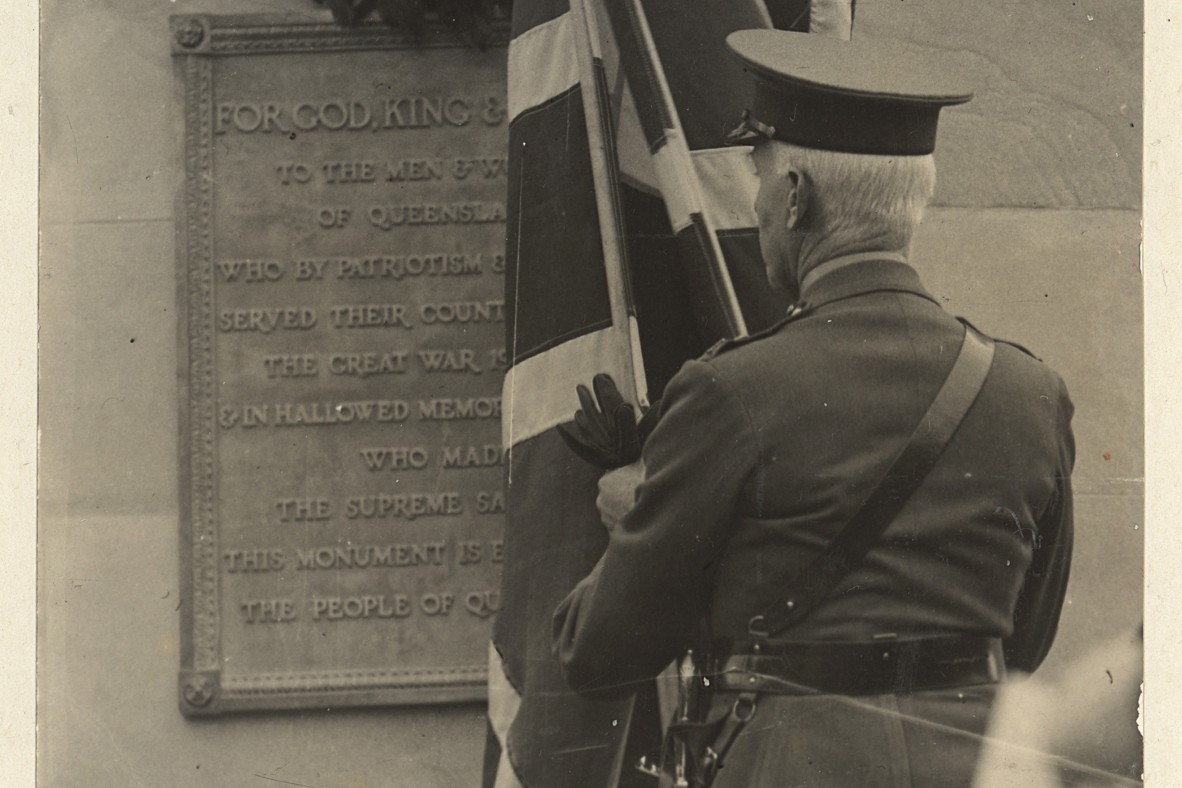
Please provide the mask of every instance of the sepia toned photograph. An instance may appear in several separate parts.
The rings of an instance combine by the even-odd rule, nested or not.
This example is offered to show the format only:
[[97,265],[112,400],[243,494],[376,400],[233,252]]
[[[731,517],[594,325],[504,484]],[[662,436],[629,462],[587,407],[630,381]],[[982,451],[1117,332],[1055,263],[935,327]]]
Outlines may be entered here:
[[832,0],[103,0],[82,6],[41,2],[38,230],[36,785],[576,788],[791,786],[1136,786],[1146,777],[1141,724],[1145,657],[1146,409],[1142,221],[1146,12],[1136,3],[919,4]]

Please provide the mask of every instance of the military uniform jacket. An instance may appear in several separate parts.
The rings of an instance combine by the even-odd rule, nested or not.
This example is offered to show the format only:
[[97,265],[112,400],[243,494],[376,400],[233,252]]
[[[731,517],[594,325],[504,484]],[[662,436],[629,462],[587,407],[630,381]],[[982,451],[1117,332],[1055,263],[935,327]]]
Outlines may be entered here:
[[[807,565],[842,528],[906,442],[948,375],[963,341],[964,327],[923,290],[916,272],[902,261],[874,258],[836,268],[804,289],[804,312],[761,335],[733,342],[685,365],[666,387],[660,420],[644,448],[645,475],[633,507],[614,531],[602,559],[555,612],[555,649],[571,687],[588,692],[627,694],[679,656],[704,622],[713,638],[744,638],[749,618],[777,601],[794,569]],[[1053,640],[1065,592],[1072,541],[1072,404],[1060,376],[1018,346],[999,342],[982,391],[941,458],[876,546],[828,599],[780,638],[807,641],[864,641],[889,632],[901,638],[959,634],[1004,638],[1008,667],[1031,672],[1041,663]]]

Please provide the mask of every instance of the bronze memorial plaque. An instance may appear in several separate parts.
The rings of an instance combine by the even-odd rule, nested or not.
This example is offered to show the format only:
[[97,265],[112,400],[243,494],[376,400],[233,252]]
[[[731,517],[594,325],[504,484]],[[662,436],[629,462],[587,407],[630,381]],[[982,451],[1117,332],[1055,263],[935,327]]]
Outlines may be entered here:
[[171,23],[183,115],[185,178],[178,230],[180,333],[183,602],[180,706],[187,715],[239,710],[475,700],[484,697],[491,616],[497,610],[504,510],[500,396],[504,368],[504,259],[507,131],[504,34],[484,52],[468,47],[443,28],[428,28],[418,38],[377,26],[354,29],[255,17],[177,16]]

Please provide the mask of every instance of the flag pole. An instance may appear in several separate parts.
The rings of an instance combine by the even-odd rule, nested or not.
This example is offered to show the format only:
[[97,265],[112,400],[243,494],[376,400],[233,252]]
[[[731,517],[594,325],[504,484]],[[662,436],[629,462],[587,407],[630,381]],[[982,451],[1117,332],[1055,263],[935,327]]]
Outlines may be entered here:
[[748,331],[713,223],[705,210],[705,200],[688,145],[642,4],[640,0],[604,0],[621,52],[621,66],[633,88],[633,97],[652,154],[660,189],[664,198],[672,226],[679,234],[687,229],[694,233],[696,245],[704,254],[706,266],[716,292],[718,304],[732,337],[746,336]]
[[[570,5],[580,77],[580,92],[583,104],[594,187],[613,330],[618,339],[614,344],[621,358],[621,367],[631,371],[631,379],[626,383],[636,403],[638,412],[648,407],[647,381],[626,258],[620,209],[617,159],[612,141],[612,123],[606,107],[600,44],[593,10],[587,0],[572,0]],[[634,701],[629,701],[627,714],[623,715],[624,728],[619,745],[615,750],[607,788],[617,785],[622,772]]]
[[587,0],[571,0],[571,16],[574,23],[574,36],[579,66],[581,96],[584,110],[594,186],[613,329],[619,338],[616,344],[622,360],[621,367],[631,371],[631,380],[624,384],[642,408],[648,405],[647,383],[630,281],[627,270],[618,192],[618,182],[610,119],[603,101],[604,95],[600,46],[593,11]]

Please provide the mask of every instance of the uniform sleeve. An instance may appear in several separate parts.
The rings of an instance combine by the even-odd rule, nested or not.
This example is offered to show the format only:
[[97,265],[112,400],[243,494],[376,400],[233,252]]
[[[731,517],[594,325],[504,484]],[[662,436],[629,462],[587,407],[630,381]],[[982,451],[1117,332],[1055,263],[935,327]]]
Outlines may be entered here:
[[1075,452],[1071,421],[1074,409],[1064,385],[1060,380],[1060,432],[1058,468],[1052,497],[1038,521],[1033,558],[1016,606],[1013,635],[1004,642],[1007,668],[1032,673],[1044,660],[1055,638],[1068,581],[1073,547],[1073,498],[1071,481]]
[[623,517],[598,565],[559,606],[554,615],[554,647],[568,684],[578,692],[606,696],[631,694],[640,682],[656,675],[685,649],[710,600],[714,564],[730,533],[739,493],[759,454],[758,439],[741,402],[711,363],[695,362],[686,364],[666,387],[660,421],[644,446],[645,477],[637,489],[635,506]]

